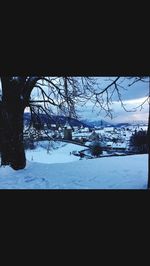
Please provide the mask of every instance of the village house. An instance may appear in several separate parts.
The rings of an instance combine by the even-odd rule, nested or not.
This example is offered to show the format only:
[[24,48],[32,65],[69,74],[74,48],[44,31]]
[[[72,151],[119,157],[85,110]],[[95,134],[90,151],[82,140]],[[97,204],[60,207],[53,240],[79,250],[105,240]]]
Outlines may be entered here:
[[99,141],[100,138],[98,133],[95,132],[95,129],[89,137],[89,141]]
[[106,133],[109,133],[114,132],[114,128],[112,127],[108,127],[104,129],[105,134]]

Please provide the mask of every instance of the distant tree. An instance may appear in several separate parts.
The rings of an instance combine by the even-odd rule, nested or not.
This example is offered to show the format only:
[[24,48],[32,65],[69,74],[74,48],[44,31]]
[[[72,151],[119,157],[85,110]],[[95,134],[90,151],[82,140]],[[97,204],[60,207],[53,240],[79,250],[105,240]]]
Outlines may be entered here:
[[40,115],[34,115],[32,119],[32,123],[34,128],[38,131],[45,129],[44,128],[44,124],[42,120],[41,119]]
[[24,148],[26,149],[30,149],[31,150],[35,149],[36,145],[35,147],[34,139],[30,136],[30,138],[24,140]]
[[118,142],[118,139],[113,137],[112,140],[115,144],[116,143]]
[[98,157],[100,156],[98,155],[101,155],[103,150],[100,144],[100,142],[96,141],[92,142],[92,144],[90,146],[90,151],[93,156]]
[[137,153],[148,153],[148,141],[147,132],[142,130],[140,131],[135,131],[135,132],[130,138],[130,145],[131,149]]

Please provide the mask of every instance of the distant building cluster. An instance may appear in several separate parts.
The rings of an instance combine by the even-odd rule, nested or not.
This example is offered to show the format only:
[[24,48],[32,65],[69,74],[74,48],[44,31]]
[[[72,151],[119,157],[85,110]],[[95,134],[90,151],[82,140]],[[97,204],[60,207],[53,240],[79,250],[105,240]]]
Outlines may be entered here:
[[32,138],[38,140],[42,140],[48,138],[48,139],[70,141],[76,143],[90,145],[91,142],[99,142],[105,151],[106,150],[130,150],[130,139],[132,135],[136,132],[141,130],[145,130],[145,128],[144,127],[134,126],[129,126],[111,127],[113,126],[105,127],[104,126],[96,127],[96,126],[92,128],[91,127],[77,126],[71,126],[69,122],[69,120],[68,119],[64,125],[59,125],[53,124],[52,123],[50,128],[49,129],[45,123],[43,128],[38,130],[32,125],[29,130],[25,124],[24,131],[24,137],[27,138]]

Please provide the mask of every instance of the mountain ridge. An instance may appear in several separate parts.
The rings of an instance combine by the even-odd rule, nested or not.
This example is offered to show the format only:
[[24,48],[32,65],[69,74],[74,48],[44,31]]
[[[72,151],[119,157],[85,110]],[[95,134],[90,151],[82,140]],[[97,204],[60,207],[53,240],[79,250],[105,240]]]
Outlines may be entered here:
[[[69,122],[70,126],[85,127],[93,128],[94,127],[119,127],[135,125],[136,126],[141,125],[141,123],[137,121],[137,123],[122,122],[118,123],[111,123],[106,121],[102,119],[98,120],[80,119],[80,120],[75,118],[71,118],[59,115],[52,115],[49,117],[48,115],[44,114],[40,114],[39,118],[40,122],[44,123],[53,124],[59,124],[63,126],[67,123],[65,122]],[[24,119],[25,123],[29,123],[31,118],[31,114],[26,112],[25,114],[24,112]],[[143,123],[143,125],[146,125],[146,123]]]
[[[89,126],[85,123],[77,119],[58,115],[53,115],[49,116],[45,114],[39,114],[39,119],[37,120],[43,123],[54,124],[65,126],[64,125],[67,123],[65,122],[69,122],[70,126],[75,126],[82,127],[80,126],[87,127],[93,127],[89,125]],[[26,112],[25,114],[24,112],[24,120],[27,125],[29,123],[31,118],[31,114]]]

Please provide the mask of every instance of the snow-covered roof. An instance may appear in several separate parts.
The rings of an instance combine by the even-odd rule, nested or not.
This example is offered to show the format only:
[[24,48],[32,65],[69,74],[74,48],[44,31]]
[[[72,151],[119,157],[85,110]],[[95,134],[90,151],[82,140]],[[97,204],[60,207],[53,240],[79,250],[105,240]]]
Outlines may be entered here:
[[124,143],[113,143],[112,147],[115,148],[126,148],[126,143],[122,142]]
[[114,130],[114,128],[112,127],[108,127],[104,129],[104,130],[108,132],[109,130],[109,132]]
[[113,144],[113,142],[107,142],[107,146],[112,146]]
[[65,128],[70,129],[71,129],[71,127],[68,121],[67,120],[64,126]]
[[99,136],[94,130],[89,137],[89,139],[94,139],[92,140],[96,139],[99,139]]

